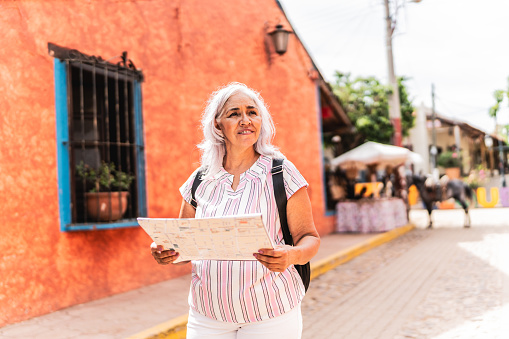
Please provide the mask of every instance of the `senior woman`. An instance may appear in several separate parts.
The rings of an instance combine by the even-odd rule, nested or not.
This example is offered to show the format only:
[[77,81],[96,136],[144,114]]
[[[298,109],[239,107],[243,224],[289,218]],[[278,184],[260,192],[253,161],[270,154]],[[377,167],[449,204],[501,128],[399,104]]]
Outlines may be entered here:
[[[197,208],[193,208],[191,189],[198,170],[193,173],[180,189],[183,199],[180,214],[180,218],[199,218],[261,213],[264,224],[275,245],[275,249],[260,249],[258,253],[254,253],[255,261],[226,261],[200,260],[192,261],[192,280],[189,298],[190,307],[187,334],[187,338],[301,338],[302,320],[300,305],[305,293],[303,282],[293,264],[306,264],[316,253],[320,243],[319,236],[315,228],[307,188],[308,184],[293,164],[288,160],[283,161],[283,178],[287,199],[287,221],[295,246],[285,245],[278,215],[271,174],[272,158],[285,158],[271,143],[275,131],[273,121],[260,95],[242,83],[232,83],[212,94],[203,115],[202,122],[204,139],[199,146],[202,151],[201,166],[204,170],[202,181],[196,191]],[[178,257],[178,251],[164,251],[153,244],[151,248],[154,257],[159,264],[173,263]]]

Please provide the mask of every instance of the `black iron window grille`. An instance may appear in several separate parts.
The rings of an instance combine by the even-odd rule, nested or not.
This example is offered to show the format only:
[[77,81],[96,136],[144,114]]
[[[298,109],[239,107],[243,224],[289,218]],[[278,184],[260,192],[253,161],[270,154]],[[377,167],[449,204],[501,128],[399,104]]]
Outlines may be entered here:
[[143,75],[127,57],[127,51],[118,57],[119,62],[115,64],[100,57],[86,55],[77,51],[49,44],[49,54],[65,63],[67,79],[68,150],[69,156],[70,228],[75,225],[123,223],[145,214],[144,192],[139,192],[144,183],[139,182],[144,176],[139,153],[143,151],[143,145],[139,142],[142,131],[141,123],[135,113],[135,109],[141,109],[141,98],[136,98],[136,86],[143,81]]

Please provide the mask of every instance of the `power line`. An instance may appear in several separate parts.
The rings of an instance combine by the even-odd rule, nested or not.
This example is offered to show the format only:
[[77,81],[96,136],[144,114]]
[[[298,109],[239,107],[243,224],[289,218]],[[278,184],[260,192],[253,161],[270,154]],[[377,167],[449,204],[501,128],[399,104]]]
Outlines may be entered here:
[[350,22],[365,14],[365,10],[362,11],[356,11],[355,13],[351,13],[351,15],[345,16],[341,16],[334,14],[329,16],[325,16],[313,21],[304,22],[300,26],[304,29],[309,29],[310,26],[315,30],[320,27],[333,26],[337,27],[338,23],[341,28]]
[[349,10],[345,10],[342,8],[337,7],[333,10],[329,10],[325,9],[318,12],[314,12],[314,15],[312,14],[302,17],[302,22],[307,24],[312,23],[316,23],[317,21],[328,20],[332,18],[338,20],[342,18],[349,17],[353,14],[357,14],[359,11],[359,7],[353,7]]
[[486,117],[489,117],[488,113],[488,109],[482,109],[480,108],[474,111],[466,112],[464,111],[466,110],[456,109],[451,109],[451,108],[446,102],[445,104],[442,98],[435,95],[435,97],[448,112],[449,110],[449,115],[457,115],[452,112],[458,112],[464,115],[470,115],[479,113],[484,112],[486,113]]
[[[332,44],[336,46],[332,50],[330,54],[334,60],[343,50],[347,48],[356,37],[354,34],[349,34],[346,41],[343,43]],[[367,21],[367,20],[374,12],[371,11],[364,13],[364,15],[357,20],[352,27],[354,27],[352,31],[359,31],[362,27],[369,28],[369,25],[364,25]],[[334,31],[330,30],[328,36],[337,36],[343,29],[345,25],[340,25],[342,26],[335,27]],[[321,50],[325,45],[330,46],[331,44],[330,39],[322,44],[316,47],[317,52]]]
[[464,103],[459,103],[448,99],[444,97],[438,96],[440,99],[456,105],[470,108],[475,109],[481,110],[484,109],[488,110],[490,108],[475,106],[468,105]]

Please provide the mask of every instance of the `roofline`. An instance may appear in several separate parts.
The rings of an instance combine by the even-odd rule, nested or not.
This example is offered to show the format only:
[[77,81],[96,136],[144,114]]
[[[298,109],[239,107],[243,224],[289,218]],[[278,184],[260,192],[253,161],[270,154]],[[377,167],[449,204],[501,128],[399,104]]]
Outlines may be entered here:
[[351,120],[348,117],[339,99],[334,93],[329,83],[326,81],[317,65],[313,59],[303,41],[299,37],[279,0],[275,0],[276,3],[285,17],[292,29],[293,33],[305,51],[311,61],[314,68],[317,72],[319,77],[317,80],[319,81],[319,88],[329,97],[331,104],[335,110],[337,110],[339,117],[348,128],[353,127]]
[[[461,128],[474,130],[480,135],[478,136],[483,136],[483,137],[487,135],[494,139],[503,143],[505,143],[505,140],[501,137],[495,134],[486,132],[463,121],[454,119],[447,118],[438,114],[436,114],[436,119],[443,121],[451,125],[457,125]],[[432,114],[426,114],[426,118],[427,120],[431,120],[432,118]]]

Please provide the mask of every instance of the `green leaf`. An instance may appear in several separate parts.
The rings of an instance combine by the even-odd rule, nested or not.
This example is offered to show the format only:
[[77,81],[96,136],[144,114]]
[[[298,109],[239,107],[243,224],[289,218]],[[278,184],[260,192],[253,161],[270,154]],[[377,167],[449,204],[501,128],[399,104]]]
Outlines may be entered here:
[[[391,92],[391,86],[381,84],[379,80],[374,77],[358,77],[354,80],[350,80],[350,74],[346,74],[336,71],[336,82],[332,87],[334,93],[342,103],[345,110],[349,118],[356,127],[358,132],[363,135],[365,140],[375,141],[385,143],[389,143],[394,130],[389,117],[389,111],[388,96]],[[398,80],[401,105],[401,111],[402,133],[406,136],[415,123],[414,110],[411,100],[410,100],[404,83],[407,78],[399,78]]]
[[76,175],[87,183],[89,188],[88,188],[90,192],[112,191],[115,187],[118,190],[128,190],[130,185],[135,178],[135,176],[116,169],[114,163],[110,163],[102,162],[99,168],[95,169],[81,162],[76,167]]

